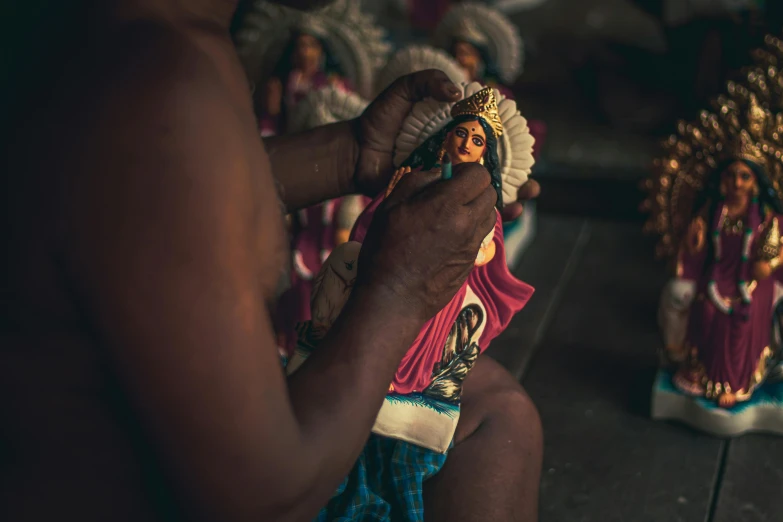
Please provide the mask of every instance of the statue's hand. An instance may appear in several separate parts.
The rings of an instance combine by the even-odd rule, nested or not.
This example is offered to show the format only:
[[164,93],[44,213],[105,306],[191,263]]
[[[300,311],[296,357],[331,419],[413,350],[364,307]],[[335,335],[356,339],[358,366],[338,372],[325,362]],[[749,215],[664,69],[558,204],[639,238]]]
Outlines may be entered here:
[[452,102],[461,98],[461,91],[441,70],[426,70],[399,78],[378,96],[355,122],[355,137],[358,148],[358,157],[353,178],[354,190],[370,196],[375,196],[388,185],[393,173],[393,156],[396,138],[404,121],[415,103],[429,97],[444,102]]
[[702,217],[698,217],[691,222],[688,231],[687,242],[688,249],[691,254],[700,252],[704,247],[706,235],[706,222]]
[[524,211],[524,202],[537,198],[541,191],[540,185],[534,179],[529,179],[518,189],[517,201],[504,206],[501,212],[501,216],[504,222],[512,221],[518,218]]
[[387,198],[394,188],[403,176],[411,172],[411,168],[407,166],[406,167],[402,167],[396,170],[386,190],[386,196]]

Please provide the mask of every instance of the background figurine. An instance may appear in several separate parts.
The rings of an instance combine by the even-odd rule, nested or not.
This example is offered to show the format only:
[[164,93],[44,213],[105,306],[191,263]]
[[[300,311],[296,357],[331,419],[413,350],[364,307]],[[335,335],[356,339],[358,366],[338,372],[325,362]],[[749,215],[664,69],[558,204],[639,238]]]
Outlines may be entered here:
[[[494,87],[507,98],[514,98],[510,88],[522,72],[524,57],[524,44],[517,28],[503,13],[484,4],[473,2],[459,2],[451,7],[437,26],[433,39],[434,43],[451,54],[464,70],[470,81],[475,81]],[[517,219],[504,224],[508,261],[513,267],[535,236],[536,221],[535,205],[526,205],[525,213]],[[538,158],[546,133],[546,126],[541,121],[530,121],[530,131],[535,139],[534,156]]]
[[780,221],[783,210],[783,114],[775,66],[776,56],[783,57],[779,41],[768,39],[776,55],[758,51],[757,56],[768,67],[746,71],[745,82],[728,82],[728,93],[715,99],[715,112],[702,111],[699,121],[679,124],[678,133],[665,144],[665,156],[656,161],[653,176],[647,183],[652,195],[647,206],[653,214],[648,226],[662,235],[658,253],[673,257],[676,277],[664,288],[659,314],[665,340],[664,358],[674,366],[659,373],[653,399],[653,416],[663,418],[676,418],[721,435],[731,435],[754,429],[783,432],[783,386],[766,380],[779,362],[780,344],[772,329],[778,324],[775,311],[780,296],[781,264]]
[[497,89],[506,97],[512,97],[509,86],[513,84],[522,71],[524,56],[524,44],[517,28],[508,18],[501,13],[480,3],[465,2],[456,4],[450,8],[438,25],[433,36],[436,45],[450,53],[465,70],[471,81],[481,82]]
[[[279,343],[290,354],[296,345],[296,324],[310,320],[310,303],[314,277],[320,272],[323,262],[335,247],[348,241],[351,229],[369,201],[365,196],[354,195],[340,198],[304,209],[292,216],[291,223],[292,260],[291,287],[281,296],[276,316],[276,330],[279,334]],[[291,133],[359,117],[369,103],[355,93],[348,92],[337,86],[329,86],[308,94],[294,109],[291,116]]]
[[[500,214],[496,211],[494,228],[483,241],[473,269],[466,282],[447,306],[426,323],[401,363],[373,428],[373,434],[354,469],[322,513],[320,520],[332,520],[340,517],[345,506],[366,505],[363,517],[373,513],[399,513],[404,521],[423,521],[421,490],[424,480],[438,472],[445,461],[458,421],[463,380],[480,354],[528,301],[534,289],[513,277],[506,264]],[[464,96],[460,102],[450,104],[427,100],[416,105],[404,123],[396,142],[395,164],[399,166],[386,192],[375,199],[358,220],[349,242],[334,250],[316,281],[312,303],[312,321],[300,327],[300,344],[288,367],[289,373],[296,371],[336,319],[349,296],[358,267],[361,244],[375,211],[403,176],[416,176],[419,172],[437,169],[448,179],[452,164],[480,161],[490,173],[497,196],[497,208],[515,200],[518,189],[527,179],[534,160],[532,154],[533,139],[513,100],[506,99],[496,90],[475,83],[463,84]],[[366,502],[360,495],[369,495],[374,501]]]
[[[294,132],[334,122],[358,117],[367,105],[366,98],[372,96],[376,71],[385,63],[390,50],[383,30],[374,24],[374,20],[361,12],[358,0],[336,0],[319,10],[307,12],[290,9],[268,1],[256,2],[245,15],[242,24],[236,35],[237,48],[251,82],[258,78],[272,78],[256,88],[255,100],[260,130],[263,136]],[[296,340],[295,325],[310,318],[309,302],[313,277],[319,272],[322,263],[336,245],[346,241],[353,224],[367,202],[362,197],[356,196],[332,201],[304,210],[290,217],[293,258],[290,289],[281,298],[275,319],[280,344],[289,352],[293,350]]]
[[289,119],[295,107],[308,93],[330,86],[347,91],[355,91],[366,99],[372,95],[374,75],[385,62],[392,47],[385,41],[385,33],[372,19],[361,12],[358,0],[336,0],[322,9],[311,12],[302,12],[265,1],[257,2],[245,16],[236,36],[237,49],[251,81],[261,78],[270,78],[256,87],[255,105],[261,129],[268,134],[288,132]]

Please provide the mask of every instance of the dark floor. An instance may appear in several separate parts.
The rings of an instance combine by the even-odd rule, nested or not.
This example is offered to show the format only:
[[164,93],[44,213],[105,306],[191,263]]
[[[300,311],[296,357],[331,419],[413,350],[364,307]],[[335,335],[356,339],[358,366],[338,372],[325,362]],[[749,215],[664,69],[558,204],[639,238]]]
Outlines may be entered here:
[[783,520],[783,440],[769,436],[752,435],[725,442],[679,425],[649,420],[649,399],[659,341],[655,318],[658,294],[665,276],[662,265],[653,260],[653,242],[641,234],[637,225],[543,213],[536,238],[516,269],[517,276],[536,287],[536,295],[487,352],[516,373],[538,406],[545,431],[545,451],[540,504],[540,522],[776,522]]

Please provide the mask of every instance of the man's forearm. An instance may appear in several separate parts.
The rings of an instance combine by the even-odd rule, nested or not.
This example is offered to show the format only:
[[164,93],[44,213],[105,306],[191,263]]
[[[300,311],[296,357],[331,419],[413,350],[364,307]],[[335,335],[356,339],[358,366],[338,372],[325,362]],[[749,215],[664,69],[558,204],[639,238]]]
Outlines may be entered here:
[[290,397],[303,434],[303,445],[312,471],[312,488],[302,500],[302,513],[309,516],[329,496],[348,473],[362,450],[400,361],[418,334],[424,321],[412,317],[388,307],[391,303],[378,295],[366,295],[351,299],[338,320],[322,343],[289,381]]
[[346,121],[320,127],[296,134],[272,137],[263,141],[270,159],[272,170],[281,187],[281,197],[289,212],[354,192],[353,176],[358,156],[358,148],[355,136],[355,121]]

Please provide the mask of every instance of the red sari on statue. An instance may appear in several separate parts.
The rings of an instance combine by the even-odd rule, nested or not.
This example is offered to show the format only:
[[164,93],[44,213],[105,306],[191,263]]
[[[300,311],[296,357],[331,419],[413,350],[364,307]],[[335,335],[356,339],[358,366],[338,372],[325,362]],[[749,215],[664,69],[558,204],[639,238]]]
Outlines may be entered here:
[[[432,381],[436,366],[441,360],[448,337],[460,312],[469,286],[486,309],[485,327],[477,343],[481,352],[506,328],[513,316],[523,308],[534,292],[533,287],[517,279],[510,273],[506,261],[501,220],[498,212],[493,237],[496,253],[487,265],[474,267],[464,285],[447,306],[426,323],[404,357],[395,375],[392,385],[394,394],[407,394],[424,391]],[[385,198],[384,193],[374,199],[357,221],[351,235],[351,241],[363,242],[365,236],[375,211]],[[407,175],[416,175],[415,170]]]

